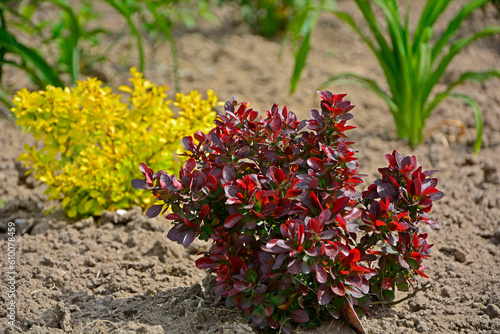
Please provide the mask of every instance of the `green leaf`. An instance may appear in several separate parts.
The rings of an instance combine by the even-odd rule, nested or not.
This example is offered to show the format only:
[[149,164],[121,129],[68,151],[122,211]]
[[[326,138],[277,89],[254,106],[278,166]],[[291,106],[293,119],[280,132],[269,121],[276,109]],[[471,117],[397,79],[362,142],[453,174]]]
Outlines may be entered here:
[[60,56],[67,62],[67,64],[71,78],[71,83],[74,84],[78,80],[80,72],[80,53],[78,47],[78,43],[80,36],[80,28],[77,17],[71,7],[66,4],[63,0],[51,0],[51,2],[55,4],[65,11],[68,17],[69,21],[69,26],[68,28],[70,33],[69,37],[65,38],[64,43],[62,43],[62,52],[65,54]]
[[[488,0],[474,0],[463,6],[459,13],[455,17],[449,24],[447,29],[441,36],[435,44],[432,55],[432,61],[434,62],[439,56],[444,48],[459,29],[462,22],[477,8],[485,4]],[[426,22],[428,26],[434,23],[437,18],[442,12],[442,11],[436,13],[434,20],[430,22]],[[451,1],[445,1],[447,5]]]
[[310,47],[310,34],[307,34],[303,42],[302,43],[298,52],[295,56],[295,64],[294,69],[291,80],[291,94],[295,91],[301,76],[302,71],[305,66],[307,57]]
[[[426,119],[439,102],[450,95],[451,89],[466,80],[482,81],[498,74],[496,70],[475,73],[471,72],[465,73],[445,90],[429,101],[433,89],[441,79],[449,64],[457,54],[477,39],[500,33],[500,26],[487,27],[473,34],[451,42],[462,23],[476,9],[488,0],[471,0],[456,14],[443,34],[433,39],[434,31],[433,26],[440,18],[452,0],[427,0],[413,35],[409,31],[409,7],[407,7],[406,16],[401,18],[397,0],[355,0],[373,36],[368,37],[349,14],[336,11],[331,12],[354,29],[375,55],[382,69],[390,92],[385,92],[374,80],[351,73],[343,73],[332,76],[321,86],[346,83],[360,85],[374,92],[383,99],[392,113],[396,124],[398,136],[409,141],[410,146],[415,146],[421,143]],[[466,97],[465,102],[473,105],[479,137],[482,124],[478,110]],[[383,13],[384,24],[378,22],[372,4]],[[387,26],[387,33],[382,33],[381,25]],[[442,56],[443,50],[449,44],[449,51]],[[476,141],[476,151],[480,144]]]
[[246,278],[249,282],[256,283],[258,279],[258,275],[256,271],[252,269],[248,269],[246,273]]
[[420,265],[417,260],[416,260],[412,258],[408,258],[406,259],[412,269],[417,269],[421,266]]
[[386,299],[386,300],[391,301],[393,301],[395,299],[395,295],[394,291],[390,290],[383,290],[383,293]]
[[434,65],[434,72],[430,76],[429,80],[427,81],[423,96],[425,99],[429,96],[431,91],[441,78],[450,63],[458,53],[464,49],[477,39],[489,36],[500,32],[500,25],[498,26],[493,26],[487,27],[479,31],[472,35],[467,36],[459,39],[452,44],[449,51],[441,60],[437,65]]
[[151,1],[144,0],[153,16],[156,26],[159,27],[167,39],[170,45],[172,58],[173,58],[174,86],[176,91],[179,92],[181,88],[180,85],[178,55],[177,44],[176,46],[175,40],[171,32],[172,22],[164,20],[166,19],[160,15],[158,9],[158,5]]
[[119,0],[103,0],[118,11],[126,20],[132,34],[135,38],[137,42],[138,51],[139,57],[139,71],[142,72],[144,71],[144,62],[145,64],[143,46],[142,42],[142,38],[135,24],[132,19],[132,13],[127,4]]
[[454,87],[467,81],[473,81],[482,82],[494,77],[500,77],[500,70],[494,68],[493,70],[481,72],[468,72],[464,73],[457,79],[449,84],[447,88],[444,92],[438,94],[425,106],[424,111],[424,117],[427,118],[432,112],[439,103],[444,99],[450,96],[449,93]]
[[48,84],[59,87],[65,86],[59,78],[57,74],[49,64],[34,50],[18,42],[15,37],[6,31],[7,30],[0,29],[0,46],[4,47],[7,50],[21,57],[25,61],[33,64],[38,71],[32,73],[40,79],[40,82],[47,86]]

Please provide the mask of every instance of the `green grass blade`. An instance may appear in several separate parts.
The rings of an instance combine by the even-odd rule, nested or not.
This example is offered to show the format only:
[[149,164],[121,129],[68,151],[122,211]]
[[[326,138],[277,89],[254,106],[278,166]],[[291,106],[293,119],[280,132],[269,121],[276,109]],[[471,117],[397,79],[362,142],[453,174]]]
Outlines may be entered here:
[[458,30],[464,20],[477,8],[485,4],[488,0],[474,0],[463,6],[459,13],[456,16],[450,23],[447,29],[441,36],[435,44],[433,49],[432,60],[433,62],[438,58],[442,51],[442,50],[448,43]]
[[71,77],[71,83],[74,85],[79,78],[80,72],[80,53],[78,48],[78,44],[80,35],[80,28],[78,20],[72,8],[67,5],[64,1],[60,0],[54,0],[50,2],[52,2],[58,6],[65,11],[68,16],[69,20],[69,26],[70,36],[66,39],[62,50],[66,55],[66,57],[62,57],[67,61],[67,65],[69,73]]
[[139,57],[139,71],[142,72],[144,71],[144,65],[145,63],[143,46],[142,42],[142,38],[137,28],[132,19],[132,13],[125,3],[121,2],[118,0],[103,0],[118,11],[126,20],[132,34],[135,38],[137,42],[138,51]]
[[432,60],[431,62],[432,48],[428,42],[424,42],[432,34],[432,28],[428,27],[428,29],[426,29],[421,33],[426,36],[422,40],[417,46],[415,54],[415,61],[413,66],[416,70],[415,79],[415,85],[418,87],[425,87],[426,82],[430,73],[432,69]]
[[396,87],[398,83],[395,79],[392,73],[397,73],[397,70],[394,66],[395,63],[390,60],[393,58],[391,53],[387,54],[383,50],[376,47],[375,45],[368,37],[359,27],[354,20],[350,15],[344,12],[336,11],[329,11],[353,28],[368,46],[373,52],[382,68],[387,79],[388,83],[390,87]]
[[[30,21],[30,19],[14,8],[10,6],[3,3],[0,3],[0,12],[4,11],[19,19],[22,23],[24,25],[28,27],[33,30],[38,30],[37,26]],[[33,6],[34,9],[37,6]],[[28,7],[27,5],[25,8]]]
[[365,18],[365,21],[368,23],[369,27],[373,34],[377,42],[381,49],[381,52],[385,55],[389,54],[389,47],[382,33],[375,15],[368,0],[355,0],[362,13]]
[[295,61],[294,68],[290,82],[290,93],[293,93],[296,89],[302,72],[306,64],[307,57],[310,49],[310,39],[323,8],[322,6],[306,6],[297,16],[297,20],[292,21],[290,24],[291,28],[290,32],[293,36],[293,40],[298,43],[299,46],[296,52],[294,52],[294,59]]
[[449,93],[449,96],[454,97],[460,98],[466,103],[470,105],[474,113],[476,124],[476,138],[474,146],[474,151],[477,155],[481,147],[482,143],[482,137],[484,122],[483,118],[482,113],[477,102],[469,96],[464,94],[458,93]]
[[354,20],[348,13],[337,11],[332,11],[332,13],[345,22],[355,30],[365,43],[369,46],[372,51],[377,55],[378,51],[374,44],[363,32],[359,27]]
[[305,66],[308,53],[310,49],[310,33],[306,34],[306,35],[294,57],[295,57],[295,64],[293,73],[290,82],[291,88],[290,92],[293,93],[298,85],[302,71]]
[[483,82],[491,78],[496,77],[500,78],[500,69],[493,69],[493,70],[477,72],[473,72],[473,71],[463,73],[460,77],[448,85],[447,90],[447,91],[451,91],[454,87],[463,83],[466,81],[472,81]]
[[420,38],[424,30],[429,27],[432,27],[436,21],[446,9],[449,4],[452,0],[436,0],[434,1],[427,1],[424,8],[421,13],[420,18],[414,33],[414,43],[415,41],[414,47],[420,43]]
[[333,85],[348,84],[352,84],[364,87],[372,91],[384,100],[389,107],[390,111],[394,114],[398,110],[397,106],[388,94],[373,80],[357,74],[349,72],[344,72],[330,77],[327,81],[323,83],[319,89],[323,89],[329,86]]
[[[40,73],[38,75],[41,81],[45,85],[49,84],[60,87],[64,86],[63,82],[59,78],[57,74],[53,69],[35,50],[28,47],[18,42],[11,34],[4,30],[0,30],[0,45],[9,51],[21,57],[25,62],[31,62]],[[39,88],[45,88],[44,86]]]
[[4,90],[0,87],[0,102],[1,102],[7,107],[8,113],[7,115],[9,116],[10,114],[10,109],[14,107],[11,98],[8,97]]
[[1,61],[0,62],[2,64],[7,64],[11,66],[17,67],[20,71],[24,71],[26,74],[35,85],[41,89],[45,88],[48,85],[52,83],[46,81],[45,78],[41,77],[33,67],[31,66],[30,66],[24,59],[22,64],[19,64],[13,61],[3,60]]
[[410,107],[415,103],[414,98],[419,93],[415,91],[416,87],[415,82],[415,66],[413,66],[414,58],[412,52],[411,37],[407,28],[402,25],[402,19],[399,12],[397,1],[393,0],[388,1],[384,0],[373,0],[382,11],[387,22],[387,28],[392,44],[393,49],[390,55],[385,56],[384,59],[392,59],[394,70],[387,74],[386,76],[393,98],[394,103],[399,106],[398,111],[401,114],[397,116],[399,122],[401,120],[406,124],[412,123],[416,125],[420,124],[420,114],[415,114],[416,109]]
[[158,25],[170,44],[173,61],[174,84],[176,92],[180,92],[181,87],[180,86],[179,70],[177,45],[173,36],[171,32],[170,26],[159,14],[158,9],[152,1],[146,0],[145,2],[147,5],[149,10],[153,15],[156,24]]
[[454,42],[451,46],[449,51],[443,58],[436,67],[434,71],[430,76],[425,88],[424,95],[425,100],[429,96],[432,90],[441,78],[446,70],[446,69],[455,56],[464,49],[477,39],[492,35],[500,32],[500,25],[498,26],[493,26],[487,27],[475,33],[475,34],[464,37]]
[[454,81],[450,83],[445,91],[435,96],[432,101],[428,103],[424,110],[424,116],[425,118],[429,117],[432,112],[439,103],[444,99],[449,96],[450,91],[458,85],[462,84],[466,81],[472,81],[483,82],[491,78],[496,77],[500,78],[500,70],[495,69],[490,71],[478,72],[467,72],[462,74],[459,78]]
[[477,155],[481,147],[482,141],[482,137],[484,122],[483,118],[482,113],[476,101],[469,96],[464,94],[445,91],[437,95],[436,96],[426,109],[426,113],[430,115],[433,109],[443,100],[449,97],[456,97],[462,99],[466,103],[471,106],[474,114],[476,125],[476,137],[474,147],[474,151]]

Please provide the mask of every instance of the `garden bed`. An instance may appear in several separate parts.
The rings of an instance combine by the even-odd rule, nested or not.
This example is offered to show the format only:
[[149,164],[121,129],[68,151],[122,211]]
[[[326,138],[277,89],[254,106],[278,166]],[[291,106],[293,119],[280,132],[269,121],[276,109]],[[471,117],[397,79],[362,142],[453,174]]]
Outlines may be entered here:
[[[16,237],[16,266],[17,318],[16,327],[6,327],[7,297],[3,292],[0,298],[0,327],[15,333],[256,333],[237,312],[214,303],[211,279],[193,265],[198,253],[208,246],[197,241],[187,250],[165,238],[171,223],[161,219],[145,219],[139,209],[107,213],[98,220],[71,221],[58,209],[46,216],[44,211],[57,204],[46,199],[43,184],[25,176],[23,166],[15,160],[26,143],[33,143],[33,138],[20,132],[11,119],[0,117],[0,197],[5,203],[0,210],[0,248],[5,254],[7,224],[14,221],[23,234]],[[485,122],[482,150],[476,156],[473,152],[475,133],[473,112],[459,100],[445,100],[427,122],[427,140],[419,147],[411,149],[397,138],[392,118],[383,102],[374,94],[352,86],[330,87],[331,92],[348,94],[347,98],[355,104],[353,124],[359,127],[350,133],[359,157],[359,172],[367,174],[366,185],[375,179],[377,168],[385,165],[384,155],[395,149],[405,155],[415,155],[424,169],[438,169],[439,189],[446,195],[434,205],[431,215],[440,226],[439,230],[428,229],[430,243],[434,244],[431,258],[427,262],[429,279],[419,279],[418,286],[428,283],[429,287],[413,298],[391,307],[381,305],[373,307],[373,315],[360,319],[369,333],[495,333],[500,331],[500,124],[500,80],[496,79],[482,84],[465,84],[461,89],[476,99],[483,111]],[[322,17],[313,38],[310,56],[296,93],[288,95],[293,62],[287,50],[278,62],[280,39],[268,40],[250,33],[247,27],[238,21],[234,10],[225,8],[221,13],[223,25],[204,24],[194,31],[177,30],[175,35],[180,54],[180,72],[183,91],[213,89],[222,101],[233,95],[238,101],[247,101],[263,114],[273,103],[286,104],[300,119],[309,118],[309,109],[318,108],[317,87],[332,74],[347,70],[373,77],[380,77],[381,71],[371,53],[351,29],[326,14]],[[451,63],[449,82],[458,71],[500,68],[500,35],[475,42]],[[124,40],[109,56],[108,62],[99,69],[114,88],[128,79],[128,67],[134,65],[133,53],[125,59],[119,49],[126,46]],[[168,47],[164,46],[152,55],[145,76],[153,82],[170,84],[172,75]],[[492,5],[476,12],[464,24],[462,36],[487,24],[500,24],[499,14]],[[310,333],[346,333],[351,330],[341,322],[333,321]],[[7,72],[6,76],[18,90],[24,85],[15,72]],[[339,7],[360,15],[348,1],[339,1]],[[118,16],[106,16],[110,26],[123,24]],[[459,136],[460,129],[452,125],[451,118],[466,126],[465,134]],[[454,1],[448,12],[449,18],[464,1]],[[423,1],[414,1],[417,8]],[[2,253],[2,265],[7,256]]]

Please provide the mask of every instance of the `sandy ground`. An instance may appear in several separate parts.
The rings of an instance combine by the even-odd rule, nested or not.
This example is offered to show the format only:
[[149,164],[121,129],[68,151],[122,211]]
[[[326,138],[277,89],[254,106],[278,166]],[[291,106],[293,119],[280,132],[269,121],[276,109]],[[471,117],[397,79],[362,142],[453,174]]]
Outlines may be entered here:
[[[71,221],[59,209],[46,216],[43,212],[53,205],[43,194],[44,185],[24,175],[22,165],[16,161],[25,143],[33,143],[33,138],[22,133],[9,119],[0,116],[0,198],[6,203],[0,210],[0,243],[2,270],[0,305],[0,329],[9,333],[258,333],[235,311],[214,303],[211,279],[193,265],[196,253],[207,248],[206,244],[198,242],[186,250],[166,238],[170,223],[161,219],[147,220],[137,208],[122,214],[110,212],[95,220]],[[414,150],[396,138],[393,121],[384,103],[372,93],[352,86],[331,87],[332,92],[349,94],[347,98],[357,105],[352,123],[359,128],[350,132],[359,152],[359,171],[368,175],[366,184],[374,180],[378,168],[385,165],[384,155],[395,149],[406,155],[415,155],[424,169],[438,169],[439,187],[447,195],[435,205],[431,215],[442,228],[428,231],[430,242],[434,244],[433,256],[427,263],[429,280],[420,280],[419,284],[429,283],[430,287],[413,298],[389,308],[382,306],[373,307],[373,316],[360,319],[369,333],[499,333],[500,328],[500,79],[480,84],[466,84],[459,89],[475,98],[483,111],[485,120],[483,147],[478,155],[472,154],[475,133],[473,112],[460,101],[447,100],[439,106],[427,123],[428,134],[425,143]],[[323,16],[314,34],[308,63],[296,93],[288,95],[288,84],[293,64],[289,50],[285,50],[279,61],[280,39],[268,40],[252,34],[231,9],[221,10],[221,25],[203,24],[195,31],[177,30],[176,37],[179,48],[182,91],[214,89],[222,101],[233,95],[239,101],[247,101],[262,113],[274,103],[285,104],[301,118],[308,118],[310,109],[318,107],[317,88],[328,76],[341,71],[353,71],[380,79],[381,72],[373,55],[351,29],[328,15]],[[462,71],[500,68],[500,35],[475,42],[455,59],[444,79],[449,82]],[[15,222],[18,232],[16,239],[17,275],[16,283],[17,321],[15,327],[7,326],[7,243],[5,239],[8,222]],[[127,80],[129,67],[136,64],[134,52],[123,53],[123,42],[108,54],[109,61],[98,68],[115,88]],[[149,64],[145,75],[154,83],[173,85],[169,46],[161,46],[154,54],[147,48]],[[482,27],[500,23],[499,13],[491,5],[484,10],[475,12],[460,30],[461,37]],[[328,321],[323,326],[307,333],[354,333],[340,321]],[[10,71],[6,76],[12,87],[20,88],[27,84],[19,73]],[[457,119],[467,125],[465,134],[457,138],[458,128],[443,124],[448,119]],[[109,26],[118,29],[125,24],[109,12],[106,21]],[[353,4],[348,1],[339,1],[339,7],[360,17]],[[455,0],[445,15],[449,19],[465,1]],[[412,16],[417,13],[423,1],[413,1]],[[438,32],[444,29],[444,20],[437,25]]]

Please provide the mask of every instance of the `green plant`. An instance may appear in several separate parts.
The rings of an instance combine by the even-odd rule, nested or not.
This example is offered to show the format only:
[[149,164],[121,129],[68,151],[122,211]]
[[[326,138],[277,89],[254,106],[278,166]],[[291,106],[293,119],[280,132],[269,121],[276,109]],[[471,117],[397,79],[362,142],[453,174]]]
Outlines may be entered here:
[[290,41],[294,58],[294,69],[290,81],[290,90],[292,94],[295,91],[300,80],[301,73],[306,65],[306,62],[310,48],[311,37],[317,24],[319,17],[323,11],[334,11],[336,6],[336,1],[330,0],[309,0],[307,1],[302,1],[300,6],[296,7],[295,12],[286,29],[286,33],[283,42],[282,51],[284,48],[289,40]]
[[[466,81],[483,81],[495,76],[500,78],[500,70],[496,69],[483,72],[465,72],[439,92],[435,92],[435,87],[440,81],[448,66],[455,56],[477,39],[495,34],[500,32],[500,26],[489,26],[473,34],[456,39],[454,38],[465,19],[477,8],[485,4],[489,0],[473,0],[464,5],[441,35],[434,38],[433,26],[452,0],[435,0],[426,2],[415,30],[411,35],[409,25],[409,8],[403,19],[400,14],[400,9],[396,0],[355,0],[365,19],[374,38],[365,34],[349,14],[343,12],[333,11],[335,15],[353,28],[374,53],[382,68],[389,88],[389,92],[384,91],[376,81],[353,73],[341,73],[330,77],[323,87],[334,84],[351,83],[363,86],[373,91],[386,102],[394,118],[399,138],[407,139],[411,146],[419,145],[423,139],[423,131],[426,120],[442,100],[448,97],[458,97],[471,106],[475,117],[477,134],[474,148],[477,153],[480,149],[483,123],[482,114],[477,104],[470,96],[452,91],[456,86]],[[383,32],[377,17],[373,11],[371,3],[375,4],[383,14],[387,28],[387,37]]]
[[[63,84],[54,68],[46,62],[36,49],[30,47],[18,41],[14,34],[9,31],[8,21],[5,16],[10,15],[24,24],[25,28],[30,28],[36,31],[36,27],[30,22],[29,17],[32,13],[28,9],[25,14],[21,9],[17,10],[9,5],[6,0],[0,1],[0,82],[2,81],[3,71],[3,65],[9,65],[14,66],[24,71],[39,88],[43,87],[47,84],[51,84],[55,86],[62,86]],[[1,86],[0,93],[1,101],[8,106],[12,106]],[[9,59],[9,54],[19,57],[19,62],[14,59]]]
[[175,118],[170,106],[172,101],[166,99],[166,86],[156,86],[143,78],[142,74],[132,69],[132,88],[122,85],[121,90],[130,94],[128,103],[121,102],[121,96],[113,94],[109,87],[101,87],[101,82],[96,79],[77,82],[77,86],[71,89],[48,86],[44,92],[28,92],[25,88],[15,96],[13,112],[17,119],[17,123],[38,140],[42,140],[43,145],[25,146],[27,152],[20,155],[19,160],[25,162],[35,177],[48,185],[47,191],[51,198],[62,199],[62,207],[70,217],[97,215],[103,210],[114,210],[120,208],[129,208],[133,205],[144,206],[151,201],[145,195],[133,192],[128,181],[134,173],[135,167],[142,160],[160,168],[165,168],[171,172],[177,171],[181,161],[176,154],[180,147],[180,139],[190,133],[211,128],[216,115],[212,108],[218,103],[214,91],[208,91],[206,101],[195,91],[187,95],[177,94],[174,105],[181,110]]
[[219,115],[214,129],[207,133],[200,131],[180,141],[188,158],[177,177],[162,170],[155,171],[142,162],[139,168],[145,178],[131,181],[135,189],[146,189],[163,203],[150,206],[145,216],[154,217],[170,209],[167,219],[174,220],[174,225],[166,236],[187,248],[195,239],[212,240],[213,247],[196,260],[196,266],[216,274],[215,294],[225,298],[226,306],[236,306],[260,328],[269,327],[289,334],[297,323],[306,326],[317,325],[322,317],[337,317],[352,309],[352,304],[361,311],[369,312],[370,299],[394,299],[394,290],[409,291],[418,275],[425,277],[423,260],[429,257],[431,245],[426,242],[427,234],[419,232],[418,223],[437,225],[425,215],[431,210],[432,202],[444,196],[436,189],[437,179],[430,177],[436,171],[422,171],[414,156],[405,157],[396,152],[386,155],[388,167],[378,169],[382,177],[360,194],[354,187],[363,181],[357,170],[357,159],[344,131],[354,128],[346,122],[353,117],[349,112],[354,107],[340,95],[318,91],[321,100],[321,111],[313,109],[310,120],[298,121],[294,113],[274,105],[263,118],[246,104],[230,100],[225,105],[225,115]]
[[297,0],[258,0],[254,1],[250,0],[221,0],[220,3],[228,2],[231,3],[236,3],[239,7],[243,20],[258,34],[268,38],[272,38],[279,33],[285,31],[290,21],[293,17],[304,5],[311,1]]
[[[98,62],[105,59],[104,53],[95,55],[90,51],[100,42],[99,35],[108,32],[101,28],[90,28],[91,24],[99,17],[93,9],[91,0],[87,0],[80,2],[78,11],[74,9],[64,0],[37,0],[27,3],[21,3],[13,5],[11,1],[1,0],[0,5],[0,83],[2,79],[2,70],[4,65],[13,66],[26,73],[34,84],[41,90],[48,85],[62,87],[66,84],[74,85],[80,77],[81,73],[88,74],[92,73],[92,66]],[[56,9],[57,16],[49,19],[34,21],[33,16],[38,11],[42,11],[47,8]],[[10,107],[11,103],[4,92],[2,101]],[[39,45],[35,49],[32,45],[34,40]],[[24,42],[28,38],[30,43]]]
[[139,61],[139,71],[142,72],[144,71],[144,64],[145,64],[143,43],[142,41],[142,37],[133,20],[132,16],[134,13],[133,9],[131,9],[126,0],[102,0],[107,3],[112,7],[125,18],[126,21],[131,33],[136,40],[137,44],[137,48]]
[[336,0],[261,0],[257,1],[241,0],[221,0],[220,3],[236,3],[240,6],[240,10],[244,21],[248,23],[256,33],[268,38],[272,38],[284,31],[281,54],[289,42],[290,43],[295,62],[290,84],[292,93],[295,91],[300,79],[301,74],[305,66],[310,47],[311,37],[317,24],[320,14],[324,11],[328,10],[333,11],[336,6]]
[[[145,0],[141,1],[137,0],[104,0],[116,8],[126,17],[132,31],[137,30],[137,28],[133,27],[132,15],[136,15],[144,30],[147,34],[148,39],[151,43],[152,47],[154,53],[158,43],[166,39],[170,46],[173,64],[174,85],[177,92],[181,90],[178,69],[178,48],[171,30],[174,26],[182,24],[191,29],[196,26],[196,22],[200,17],[214,22],[216,18],[210,10],[212,0]],[[140,37],[137,32],[137,37],[138,45],[142,44]]]

